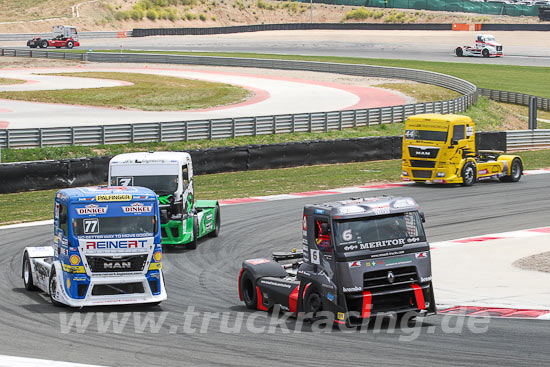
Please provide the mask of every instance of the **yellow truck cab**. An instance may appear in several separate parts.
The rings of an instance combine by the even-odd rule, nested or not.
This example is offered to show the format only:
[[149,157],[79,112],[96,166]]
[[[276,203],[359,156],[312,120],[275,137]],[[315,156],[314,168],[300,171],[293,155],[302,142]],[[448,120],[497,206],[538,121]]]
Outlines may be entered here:
[[406,181],[413,181],[419,183],[434,183],[438,184],[451,183],[469,186],[479,180],[490,179],[499,179],[503,181],[518,182],[523,173],[523,163],[520,156],[514,155],[507,155],[500,151],[476,151],[475,142],[475,123],[467,116],[448,114],[422,114],[409,117],[405,122],[405,129],[403,137],[402,162],[402,171],[401,180]]

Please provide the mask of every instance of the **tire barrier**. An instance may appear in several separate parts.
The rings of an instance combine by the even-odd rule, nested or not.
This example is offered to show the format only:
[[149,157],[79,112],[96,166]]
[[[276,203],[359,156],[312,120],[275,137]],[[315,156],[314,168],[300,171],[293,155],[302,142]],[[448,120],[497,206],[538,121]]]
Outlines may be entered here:
[[132,31],[132,37],[162,36],[202,35],[239,33],[266,31],[293,30],[429,30],[433,31],[440,30],[452,30],[452,24],[442,23],[412,23],[408,24],[386,23],[286,23],[284,24],[265,24],[251,25],[199,28],[134,28]]
[[[401,158],[402,140],[401,136],[372,137],[345,139],[297,142],[202,149],[188,151],[194,163],[194,173],[198,175],[238,171],[270,169],[311,165],[356,162],[378,160],[397,159]],[[108,163],[111,157],[98,157],[0,164],[0,194],[71,187],[105,184],[108,177]],[[506,150],[506,132],[483,132],[476,134],[476,142],[478,149]]]

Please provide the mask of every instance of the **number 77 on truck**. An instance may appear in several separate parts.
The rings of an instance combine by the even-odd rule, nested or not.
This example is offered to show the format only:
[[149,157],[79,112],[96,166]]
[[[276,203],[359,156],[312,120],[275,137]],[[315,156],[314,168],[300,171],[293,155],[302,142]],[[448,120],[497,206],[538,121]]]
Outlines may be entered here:
[[54,204],[54,234],[52,246],[42,247],[28,247],[24,249],[22,273],[25,287],[29,291],[38,288],[50,295],[51,302],[56,306],[63,305],[78,307],[103,305],[149,303],[156,305],[167,298],[162,271],[162,253],[157,195],[152,191],[142,187],[91,187],[66,189],[57,192]]

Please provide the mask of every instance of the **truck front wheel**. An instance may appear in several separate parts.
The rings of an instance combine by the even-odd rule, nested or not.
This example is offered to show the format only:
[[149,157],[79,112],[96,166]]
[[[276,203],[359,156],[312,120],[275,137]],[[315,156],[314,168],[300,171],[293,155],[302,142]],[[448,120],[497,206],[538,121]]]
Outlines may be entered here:
[[476,166],[471,162],[469,162],[464,165],[461,176],[462,174],[463,181],[462,185],[465,186],[470,186],[474,184],[476,180]]
[[25,289],[31,291],[31,290],[35,290],[38,289],[34,286],[33,279],[32,270],[30,260],[26,251],[23,259],[23,263],[22,274],[24,282]]
[[248,309],[257,310],[257,300],[256,283],[252,275],[249,270],[244,270],[240,280],[240,285],[239,283],[241,293],[241,297],[245,304]]
[[211,232],[209,233],[209,237],[218,237],[220,229],[221,223],[220,213],[220,209],[219,205],[216,205],[214,214],[215,218],[215,229]]
[[321,297],[319,293],[313,286],[309,286],[306,291],[304,295],[304,311],[307,313],[312,313],[314,314],[322,310],[322,301]]
[[458,57],[462,57],[463,55],[463,49],[461,47],[457,47],[455,51],[456,56]]
[[57,278],[55,268],[54,269],[52,264],[52,269],[49,280],[49,291],[50,299],[53,305],[57,307],[60,307],[64,305],[58,301],[54,299],[53,295],[56,291],[58,286],[57,282]]
[[488,58],[490,55],[489,50],[487,49],[483,49],[482,54],[482,55],[484,58]]
[[196,249],[197,247],[198,237],[199,229],[198,220],[196,216],[194,216],[193,219],[193,240],[189,243],[187,247],[190,249]]
[[68,49],[72,49],[74,46],[74,45],[73,41],[68,41],[66,45],[66,46]]

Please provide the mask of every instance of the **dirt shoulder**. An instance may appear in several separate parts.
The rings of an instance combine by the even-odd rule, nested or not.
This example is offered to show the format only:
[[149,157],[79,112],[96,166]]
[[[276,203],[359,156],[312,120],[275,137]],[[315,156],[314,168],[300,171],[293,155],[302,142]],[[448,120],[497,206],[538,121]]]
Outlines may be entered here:
[[524,270],[538,271],[543,272],[550,273],[550,252],[545,252],[538,254],[532,255],[521,259],[514,262],[512,265]]
[[[146,16],[141,20],[117,20],[117,13],[131,10],[140,0],[103,0],[81,1],[73,0],[62,2],[45,0],[26,7],[22,2],[14,1],[3,4],[3,13],[0,17],[0,33],[35,33],[50,32],[53,25],[69,23],[78,27],[80,31],[125,30],[136,28],[208,27],[279,23],[340,23],[347,13],[360,7],[323,4],[313,4],[311,9],[308,3],[291,3],[287,1],[257,0],[217,0],[186,1],[188,5],[175,7],[177,16],[173,21],[166,19],[149,20]],[[402,13],[406,23],[541,23],[538,17],[518,17],[452,12],[439,12],[422,10],[367,8],[374,11],[383,12],[382,16],[360,20],[350,19],[346,22],[358,22],[381,23],[390,22]],[[78,12],[73,9],[78,5]]]

